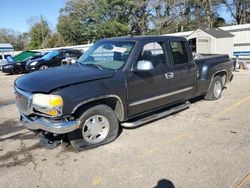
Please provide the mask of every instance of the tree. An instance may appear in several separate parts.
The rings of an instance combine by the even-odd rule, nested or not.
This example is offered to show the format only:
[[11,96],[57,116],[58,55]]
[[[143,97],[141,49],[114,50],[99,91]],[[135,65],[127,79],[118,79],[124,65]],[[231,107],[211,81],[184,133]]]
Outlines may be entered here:
[[0,29],[0,43],[9,43],[13,45],[14,49],[18,51],[20,50],[24,50],[28,48],[28,38],[27,33],[22,33],[9,29]]
[[222,0],[222,2],[226,7],[231,16],[237,24],[243,24],[248,23],[249,15],[248,11],[249,11],[250,4],[249,0]]
[[61,36],[56,32],[55,32],[51,34],[50,35],[45,42],[45,46],[49,48],[52,48],[65,46],[65,44]]
[[225,19],[221,17],[216,17],[214,20],[213,26],[216,27],[220,27],[225,26]]
[[64,8],[60,10],[59,21],[57,27],[58,31],[63,38],[67,44],[81,44],[93,41],[94,40],[105,37],[125,35],[128,33],[129,29],[127,15],[127,10],[124,9],[124,7],[119,5],[120,3],[125,4],[126,0],[118,0],[114,1],[110,0],[105,1],[99,0],[90,1],[86,0],[69,0]]
[[36,49],[43,48],[47,47],[45,41],[50,37],[51,31],[49,27],[48,22],[41,17],[41,20],[38,22],[34,22],[30,29],[29,34],[30,39],[29,46],[30,49]]

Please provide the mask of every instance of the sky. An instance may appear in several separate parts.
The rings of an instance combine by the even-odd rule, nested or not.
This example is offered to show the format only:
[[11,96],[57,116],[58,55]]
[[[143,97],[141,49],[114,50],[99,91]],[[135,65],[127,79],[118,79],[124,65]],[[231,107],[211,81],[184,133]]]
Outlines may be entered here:
[[49,25],[53,31],[54,30],[56,29],[57,20],[59,15],[59,10],[64,7],[67,1],[68,0],[1,0],[0,3],[0,28],[6,28],[21,32],[28,32],[30,27],[28,23],[28,21],[32,17],[37,17],[37,19],[42,15],[44,19],[46,19],[49,23]]

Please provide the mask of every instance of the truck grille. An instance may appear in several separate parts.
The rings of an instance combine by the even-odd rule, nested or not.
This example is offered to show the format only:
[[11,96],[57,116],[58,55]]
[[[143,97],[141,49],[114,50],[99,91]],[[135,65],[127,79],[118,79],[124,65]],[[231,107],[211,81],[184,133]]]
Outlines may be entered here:
[[15,89],[15,100],[18,107],[20,111],[21,111],[25,112],[29,110],[30,96],[27,92],[27,95],[26,93],[22,91],[20,93],[20,90],[16,88]]

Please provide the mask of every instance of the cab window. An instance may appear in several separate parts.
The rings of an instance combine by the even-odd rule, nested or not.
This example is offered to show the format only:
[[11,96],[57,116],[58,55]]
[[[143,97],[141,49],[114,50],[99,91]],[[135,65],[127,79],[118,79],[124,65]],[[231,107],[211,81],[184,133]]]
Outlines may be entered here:
[[145,44],[139,57],[139,60],[144,60],[151,61],[154,67],[154,68],[161,65],[165,65],[168,64],[164,51],[164,43],[156,42],[153,42]]
[[188,63],[188,57],[186,48],[184,42],[170,42],[170,47],[172,52],[174,63],[175,64],[183,64]]

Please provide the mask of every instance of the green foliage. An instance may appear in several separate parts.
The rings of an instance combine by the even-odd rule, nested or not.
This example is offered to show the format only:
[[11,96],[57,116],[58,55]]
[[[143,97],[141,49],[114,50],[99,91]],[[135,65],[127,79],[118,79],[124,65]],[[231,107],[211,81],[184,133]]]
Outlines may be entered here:
[[107,1],[97,0],[93,1],[81,0],[69,0],[64,8],[60,10],[60,14],[59,21],[57,27],[58,31],[63,38],[67,44],[73,45],[77,44],[81,44],[101,38],[114,36],[127,35],[129,31],[128,21],[127,14],[125,7],[122,7],[118,4],[122,3],[126,3],[128,1],[120,0],[113,1],[109,0]]
[[92,42],[97,39],[108,37],[126,35],[164,34],[179,31],[193,30],[199,27],[211,27],[213,23],[213,20],[216,20],[216,24],[222,24],[217,18],[216,9],[219,3],[209,0],[200,1],[196,0],[187,1],[183,0],[178,1],[172,0],[91,0],[68,0],[64,8],[60,10],[60,15],[57,27],[59,33],[67,44],[81,44],[89,42]]
[[107,38],[116,36],[120,36],[127,35],[129,33],[129,29],[128,25],[124,24],[121,23],[116,20],[109,20],[107,21],[97,25],[96,28],[96,33],[95,35],[96,39]]
[[225,24],[225,19],[221,17],[216,17],[214,21],[214,25],[213,23],[214,27],[220,27],[225,26],[226,22]]
[[48,48],[53,48],[58,47],[65,46],[64,42],[62,38],[59,34],[55,32],[54,34],[53,32],[45,42],[45,46]]
[[45,43],[45,42],[50,36],[51,31],[50,30],[47,21],[43,20],[40,20],[42,21],[36,23],[32,26],[30,32],[29,30],[29,35],[30,39],[29,46],[30,49],[36,49],[43,48],[47,47]]

